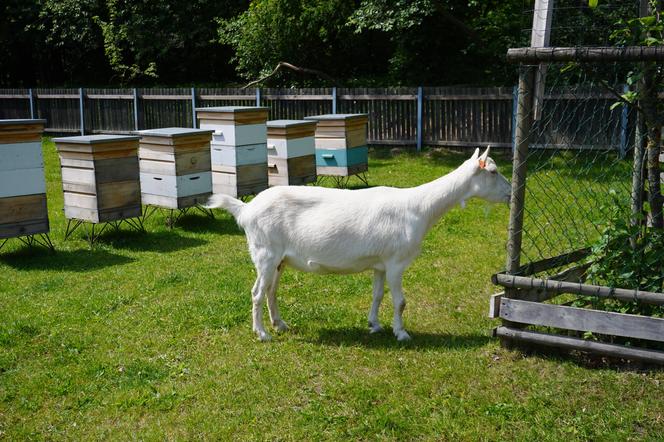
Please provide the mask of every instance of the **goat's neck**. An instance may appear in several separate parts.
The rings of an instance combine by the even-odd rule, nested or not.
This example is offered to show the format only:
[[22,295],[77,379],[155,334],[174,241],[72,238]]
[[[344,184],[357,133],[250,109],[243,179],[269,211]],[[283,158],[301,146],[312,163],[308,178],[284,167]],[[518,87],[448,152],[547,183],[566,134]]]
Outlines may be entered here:
[[446,175],[431,182],[424,184],[413,189],[416,194],[412,200],[421,216],[428,220],[429,227],[434,223],[444,214],[455,205],[471,196],[471,179],[474,172],[464,163],[460,167]]

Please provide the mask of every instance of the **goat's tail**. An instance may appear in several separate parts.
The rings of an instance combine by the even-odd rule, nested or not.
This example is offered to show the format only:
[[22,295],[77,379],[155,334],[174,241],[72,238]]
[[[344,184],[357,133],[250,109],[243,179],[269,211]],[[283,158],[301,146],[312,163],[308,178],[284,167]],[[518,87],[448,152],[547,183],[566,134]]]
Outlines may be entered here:
[[206,205],[203,206],[208,209],[219,208],[223,208],[231,213],[237,221],[242,210],[247,204],[237,199],[225,194],[213,194],[208,200]]

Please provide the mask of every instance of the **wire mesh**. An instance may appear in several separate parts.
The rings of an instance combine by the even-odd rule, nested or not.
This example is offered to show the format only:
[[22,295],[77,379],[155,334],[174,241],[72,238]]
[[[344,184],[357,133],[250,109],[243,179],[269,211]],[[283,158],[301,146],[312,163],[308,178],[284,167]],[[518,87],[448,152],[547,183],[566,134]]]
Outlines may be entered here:
[[[529,149],[526,157],[527,173],[524,203],[522,208],[523,222],[520,261],[522,265],[555,257],[587,247],[591,248],[597,260],[602,259],[598,251],[614,247],[617,258],[626,248],[624,241],[630,239],[632,213],[631,209],[633,154],[637,140],[636,131],[637,110],[635,106],[617,105],[619,95],[626,91],[625,82],[629,72],[637,68],[634,64],[623,62],[609,63],[548,63],[542,101],[536,100],[541,107],[541,114],[532,110],[530,116],[520,116],[520,124],[539,114],[528,130]],[[661,291],[664,280],[664,249],[653,252],[649,235],[644,235],[645,241],[631,243],[630,257],[638,261],[640,252],[644,258],[643,272],[649,275],[625,275],[598,279],[590,282],[606,285],[634,284],[624,288]],[[639,218],[635,229],[648,232],[647,219]],[[560,269],[554,268],[543,273],[549,276]],[[560,257],[559,266],[567,263]],[[645,262],[646,256],[655,262]],[[615,227],[623,226],[624,233]]]

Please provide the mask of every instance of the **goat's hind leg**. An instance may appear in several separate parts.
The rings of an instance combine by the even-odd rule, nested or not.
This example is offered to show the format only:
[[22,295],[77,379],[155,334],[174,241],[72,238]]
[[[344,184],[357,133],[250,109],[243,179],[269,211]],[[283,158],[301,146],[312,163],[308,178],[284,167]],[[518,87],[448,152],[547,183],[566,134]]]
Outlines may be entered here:
[[288,326],[281,318],[276,296],[280,277],[283,271],[285,265],[282,261],[278,266],[271,284],[268,290],[267,299],[268,309],[272,325],[277,331],[282,332],[288,330]]
[[263,305],[267,294],[277,271],[277,264],[267,257],[261,257],[264,259],[256,259],[255,264],[257,272],[257,278],[252,290],[252,299],[253,303],[252,308],[253,330],[261,341],[269,341],[271,337],[264,328],[263,317]]
[[402,288],[402,280],[404,269],[399,269],[387,270],[387,279],[392,298],[394,311],[393,324],[393,331],[398,341],[407,341],[411,339],[410,335],[404,330],[402,316],[406,304]]
[[373,296],[372,303],[368,317],[368,324],[370,333],[376,333],[381,331],[382,329],[379,322],[378,315],[379,308],[383,298],[384,294],[385,272],[378,270],[374,270],[373,289]]

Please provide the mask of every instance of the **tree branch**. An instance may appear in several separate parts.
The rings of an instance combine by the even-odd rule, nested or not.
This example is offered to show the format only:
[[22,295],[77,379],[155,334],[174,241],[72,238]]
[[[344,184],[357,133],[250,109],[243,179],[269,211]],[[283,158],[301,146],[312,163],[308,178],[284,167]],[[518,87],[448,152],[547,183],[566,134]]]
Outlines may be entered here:
[[260,78],[252,81],[246,84],[243,88],[244,89],[263,82],[269,79],[278,73],[280,70],[287,69],[300,74],[306,74],[315,75],[327,80],[331,82],[336,85],[338,85],[339,81],[324,72],[314,69],[299,67],[291,64],[287,62],[280,61],[272,72],[267,75]]

